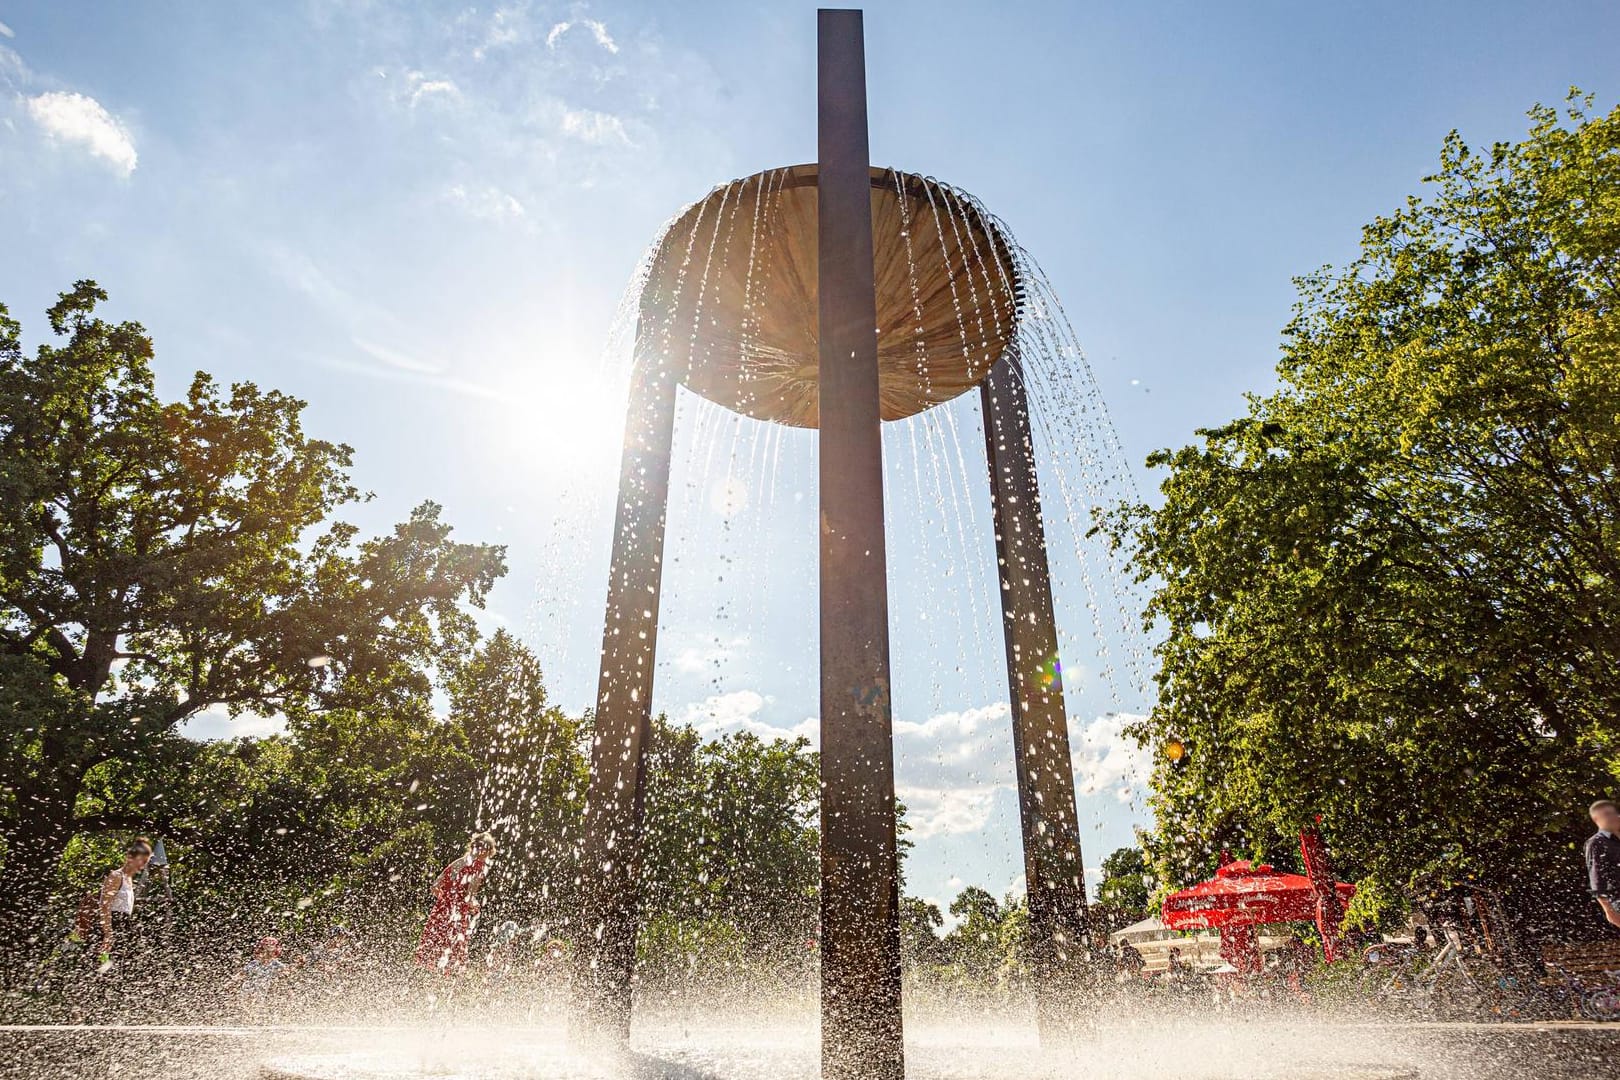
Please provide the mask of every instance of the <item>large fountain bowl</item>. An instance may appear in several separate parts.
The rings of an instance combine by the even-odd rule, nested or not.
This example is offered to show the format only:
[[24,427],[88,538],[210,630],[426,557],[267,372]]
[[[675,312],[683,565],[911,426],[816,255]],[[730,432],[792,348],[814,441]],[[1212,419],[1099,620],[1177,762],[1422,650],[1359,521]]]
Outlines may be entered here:
[[[744,415],[798,427],[818,427],[818,345],[817,166],[806,164],[766,171],[719,186],[676,218],[660,240],[641,299],[643,357],[676,365],[689,389]],[[1023,292],[1006,235],[972,198],[939,181],[891,169],[871,169],[881,417],[900,420],[975,388],[1014,342]]]

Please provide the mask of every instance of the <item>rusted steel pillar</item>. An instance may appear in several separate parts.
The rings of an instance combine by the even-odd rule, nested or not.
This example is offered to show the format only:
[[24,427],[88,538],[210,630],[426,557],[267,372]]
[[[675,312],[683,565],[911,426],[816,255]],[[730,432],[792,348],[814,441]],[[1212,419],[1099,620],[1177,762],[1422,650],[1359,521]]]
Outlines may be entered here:
[[666,335],[650,333],[646,314],[640,323],[623,447],[584,826],[583,878],[584,906],[574,957],[574,1019],[577,1031],[618,1042],[629,1039],[634,961],[638,921],[638,872],[643,823],[645,764],[651,725],[651,702],[677,383],[672,363],[655,348]]
[[821,879],[822,1069],[824,1077],[899,1080],[904,1076],[894,785],[874,267],[862,17],[860,11],[822,10],[818,13],[818,158],[821,748]]
[[1051,587],[1024,377],[1015,352],[1010,352],[995,367],[980,388],[989,467],[1009,681],[1017,780],[1030,920],[1029,945],[1042,1035],[1054,1034],[1071,1026],[1088,950],[1088,920],[1073,775]]

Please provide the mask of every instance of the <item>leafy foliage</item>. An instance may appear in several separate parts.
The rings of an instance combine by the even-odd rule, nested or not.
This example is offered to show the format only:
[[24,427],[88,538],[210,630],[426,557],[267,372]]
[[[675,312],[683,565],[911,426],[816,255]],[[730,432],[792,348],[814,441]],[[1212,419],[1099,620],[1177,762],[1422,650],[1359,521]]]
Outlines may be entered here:
[[1104,525],[1156,590],[1146,618],[1162,630],[1159,706],[1136,733],[1153,746],[1185,741],[1185,765],[1162,762],[1154,779],[1160,832],[1149,842],[1161,879],[1184,882],[1208,872],[1219,847],[1286,859],[1299,828],[1318,812],[1343,870],[1368,880],[1367,898],[1471,882],[1507,896],[1521,911],[1558,898],[1578,905],[1581,808],[1613,784],[1620,674],[1620,286],[1620,111],[1588,118],[1590,100],[1572,96],[1567,118],[1538,107],[1527,140],[1475,153],[1454,132],[1446,141],[1430,195],[1367,227],[1356,262],[1303,277],[1274,394],[1250,399],[1248,414],[1150,462],[1167,469],[1161,507],[1125,507]]
[[0,682],[5,694],[0,762],[7,793],[1,821],[9,874],[20,886],[7,894],[6,929],[16,932],[41,908],[59,856],[76,830],[152,828],[171,818],[163,804],[124,801],[80,808],[80,796],[121,775],[132,785],[145,770],[185,763],[190,749],[172,733],[180,721],[208,707],[264,713],[330,710],[427,690],[432,663],[467,647],[475,631],[463,604],[479,604],[505,566],[500,548],[452,542],[435,504],[423,504],[391,535],[365,541],[329,515],[360,496],[348,479],[349,448],[304,435],[300,400],[244,383],[225,390],[200,373],[181,402],[164,403],[156,393],[150,341],[138,323],[106,324],[93,313],[106,294],[89,281],[79,283],[48,312],[59,343],[24,354],[19,324],[0,308],[0,614]]
[[1104,919],[1111,929],[1126,925],[1147,917],[1151,890],[1149,884],[1150,874],[1145,855],[1139,847],[1128,847],[1115,850],[1102,861],[1098,889],[1098,901],[1093,910],[1097,917]]
[[672,726],[661,718],[655,722],[647,783],[646,834],[642,871],[643,908],[649,915],[701,920],[721,913],[758,941],[798,944],[815,937],[819,872],[818,833],[819,763],[806,740],[764,742],[750,732],[734,733],[705,743],[692,728]]

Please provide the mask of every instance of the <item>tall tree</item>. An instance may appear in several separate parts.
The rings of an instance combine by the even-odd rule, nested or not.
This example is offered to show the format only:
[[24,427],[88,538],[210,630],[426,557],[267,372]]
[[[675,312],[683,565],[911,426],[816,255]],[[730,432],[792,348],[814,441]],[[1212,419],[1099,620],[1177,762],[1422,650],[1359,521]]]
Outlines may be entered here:
[[977,886],[966,886],[949,905],[949,913],[960,921],[943,939],[943,951],[960,972],[974,982],[987,986],[1021,975],[1029,932],[1027,906],[1024,900],[1009,895],[999,902],[986,890]]
[[1097,893],[1098,907],[1106,919],[1112,924],[1111,929],[1137,921],[1146,916],[1151,893],[1149,886],[1149,869],[1142,849],[1134,847],[1118,848],[1102,861]]
[[493,830],[501,847],[497,871],[485,893],[491,917],[507,911],[524,922],[537,916],[549,927],[559,926],[578,906],[576,857],[587,770],[583,723],[549,701],[538,658],[504,627],[493,634],[449,677],[450,720],[467,755],[478,763],[479,778],[468,794],[476,798],[476,817],[481,827]]
[[1107,525],[1155,591],[1146,618],[1162,630],[1159,704],[1137,733],[1157,747],[1180,743],[1189,753],[1156,771],[1157,867],[1171,882],[1208,872],[1221,845],[1259,855],[1289,853],[1298,829],[1318,813],[1343,868],[1365,879],[1368,902],[1417,886],[1472,883],[1498,893],[1525,915],[1580,912],[1578,843],[1585,802],[1615,785],[1620,694],[1620,110],[1589,118],[1590,100],[1573,96],[1567,118],[1537,107],[1528,139],[1477,153],[1452,133],[1428,196],[1367,227],[1356,261],[1300,279],[1301,300],[1286,333],[1278,392],[1250,399],[1248,414],[1150,462],[1168,470],[1160,508],[1130,507]]
[[818,760],[805,739],[764,741],[749,732],[733,733],[704,743],[693,728],[673,726],[660,717],[654,724],[646,798],[647,831],[642,868],[643,909],[649,917],[668,916],[680,919],[727,918],[760,944],[800,944],[814,932],[819,866],[815,810],[818,793]]
[[943,915],[937,905],[925,899],[907,896],[902,898],[900,910],[900,924],[903,960],[909,965],[940,963],[947,956],[938,933],[943,924]]
[[165,751],[176,724],[211,706],[264,713],[335,706],[425,684],[431,663],[464,647],[476,632],[463,604],[479,604],[505,566],[501,548],[453,542],[435,504],[424,504],[391,534],[357,543],[357,529],[329,518],[360,495],[348,478],[350,448],[306,436],[300,422],[303,402],[244,382],[225,390],[199,372],[183,401],[165,403],[156,393],[150,339],[136,322],[110,324],[94,316],[106,293],[87,280],[62,295],[48,314],[57,341],[25,355],[17,322],[0,306],[0,702],[0,773],[6,780],[0,819],[9,885],[0,904],[0,932],[17,937],[43,909],[61,852],[76,830],[158,828],[164,811],[150,804],[87,814],[77,806],[88,775],[98,767]]

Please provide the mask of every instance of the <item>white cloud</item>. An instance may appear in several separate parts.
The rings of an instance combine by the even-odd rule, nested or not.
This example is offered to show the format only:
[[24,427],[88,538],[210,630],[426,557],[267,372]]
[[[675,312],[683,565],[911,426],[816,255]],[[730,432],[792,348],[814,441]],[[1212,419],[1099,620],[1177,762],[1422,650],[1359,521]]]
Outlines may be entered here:
[[1011,754],[1010,707],[1003,701],[985,706],[938,714],[920,722],[897,720],[893,725],[899,763],[899,783],[922,789],[968,788],[1010,785],[1013,781],[1013,764]]
[[763,696],[751,689],[709,696],[705,701],[688,704],[679,715],[678,722],[694,727],[703,735],[716,734],[724,729],[741,728],[755,722],[754,718],[767,701]]
[[319,361],[332,368],[372,377],[423,384],[469,397],[499,401],[509,400],[499,389],[453,375],[448,363],[424,360],[378,340],[398,340],[414,335],[410,327],[390,311],[338,283],[307,255],[272,243],[263,249],[271,274],[309,299],[317,308],[336,321],[353,327],[350,345],[368,359],[362,360],[339,352],[320,355]]
[[671,662],[675,669],[685,674],[695,674],[717,670],[728,663],[749,644],[749,636],[743,635],[727,639],[715,639],[701,646],[688,646],[679,650],[674,656]]
[[483,60],[490,49],[503,47],[515,44],[521,40],[524,20],[523,14],[511,8],[496,9],[492,16],[482,44],[473,51],[474,60]]
[[937,714],[922,721],[896,720],[894,727],[897,763],[897,794],[907,807],[907,819],[915,838],[973,833],[983,829],[991,817],[997,798],[1013,786],[1009,704],[1000,702],[985,706]]
[[814,746],[819,731],[816,718],[807,718],[790,728],[779,727],[759,719],[759,713],[767,706],[775,702],[772,698],[747,689],[708,696],[703,701],[690,703],[672,717],[674,722],[694,727],[704,738],[714,738],[725,734],[742,731],[750,732],[765,740],[809,738]]
[[279,714],[268,717],[247,713],[233,719],[224,707],[214,706],[196,713],[189,717],[178,726],[177,732],[184,737],[198,741],[244,738],[262,738],[286,732],[286,718]]
[[7,38],[15,38],[15,33],[13,29],[3,22],[0,22],[0,36],[3,36]]
[[368,355],[391,367],[407,373],[422,374],[437,374],[443,369],[438,365],[420,360],[394,349],[359,338],[354,338],[353,344]]
[[[897,761],[897,794],[908,806],[908,819],[917,838],[976,832],[988,823],[999,794],[1013,795],[1016,784],[1011,735],[1011,710],[1005,701],[985,706],[938,714],[923,721],[896,720],[894,727]],[[1118,801],[1127,803],[1136,797],[1151,770],[1151,756],[1123,732],[1137,717],[1127,714],[1112,714],[1098,718],[1074,734],[1070,749],[1079,798],[1111,793]]]
[[367,376],[421,384],[472,398],[502,402],[508,398],[496,388],[449,374],[445,365],[429,362],[372,341],[357,337],[352,339],[353,346],[378,363],[358,362],[341,357],[326,358],[328,365],[337,369]]
[[549,49],[556,49],[561,38],[570,30],[577,26],[589,29],[596,44],[609,53],[618,54],[619,47],[610,35],[606,26],[600,21],[588,19],[582,19],[575,21],[564,21],[553,24],[546,37],[546,44]]
[[[1015,799],[1016,780],[1012,753],[1011,710],[1007,701],[983,706],[936,714],[920,721],[899,719],[894,722],[897,796],[906,804],[912,839],[976,833],[987,826],[1000,799]],[[1111,794],[1123,803],[1133,800],[1150,772],[1152,756],[1124,734],[1124,728],[1139,718],[1130,714],[1109,714],[1095,719],[1073,735],[1071,754],[1079,797]],[[809,717],[791,727],[778,727],[760,718],[773,700],[751,689],[708,696],[671,714],[675,722],[692,726],[706,739],[736,731],[750,731],[765,739],[806,737],[819,744],[819,718]],[[690,674],[706,670],[744,642],[744,638],[703,648],[689,648],[676,655],[675,667]]]
[[1081,797],[1110,792],[1122,803],[1133,801],[1152,772],[1152,752],[1124,733],[1124,729],[1143,717],[1126,713],[1113,713],[1095,719],[1087,726],[1071,749],[1078,791]]
[[137,152],[131,137],[123,125],[93,98],[79,93],[52,91],[28,99],[27,106],[30,117],[53,139],[82,146],[94,156],[102,159],[122,175],[128,177],[137,166]]
[[461,92],[456,83],[447,78],[430,79],[419,71],[409,71],[406,76],[410,91],[408,103],[413,109],[426,98],[460,99]]
[[464,185],[457,183],[446,189],[444,199],[476,219],[501,223],[512,223],[526,218],[526,210],[520,200],[493,185],[470,190]]
[[[18,90],[30,81],[31,73],[19,54],[7,47],[0,45],[0,88]],[[6,123],[8,128],[12,128],[12,122],[8,116]]]
[[264,251],[272,273],[283,282],[317,303],[322,308],[333,314],[355,309],[362,302],[339,285],[306,254],[272,244]]
[[897,795],[907,808],[906,818],[912,839],[926,839],[934,836],[971,833],[981,830],[989,820],[1000,787],[930,789],[907,785],[897,787]]
[[630,141],[622,119],[614,114],[585,109],[572,109],[564,108],[561,119],[561,131],[568,136],[595,145],[629,145]]

